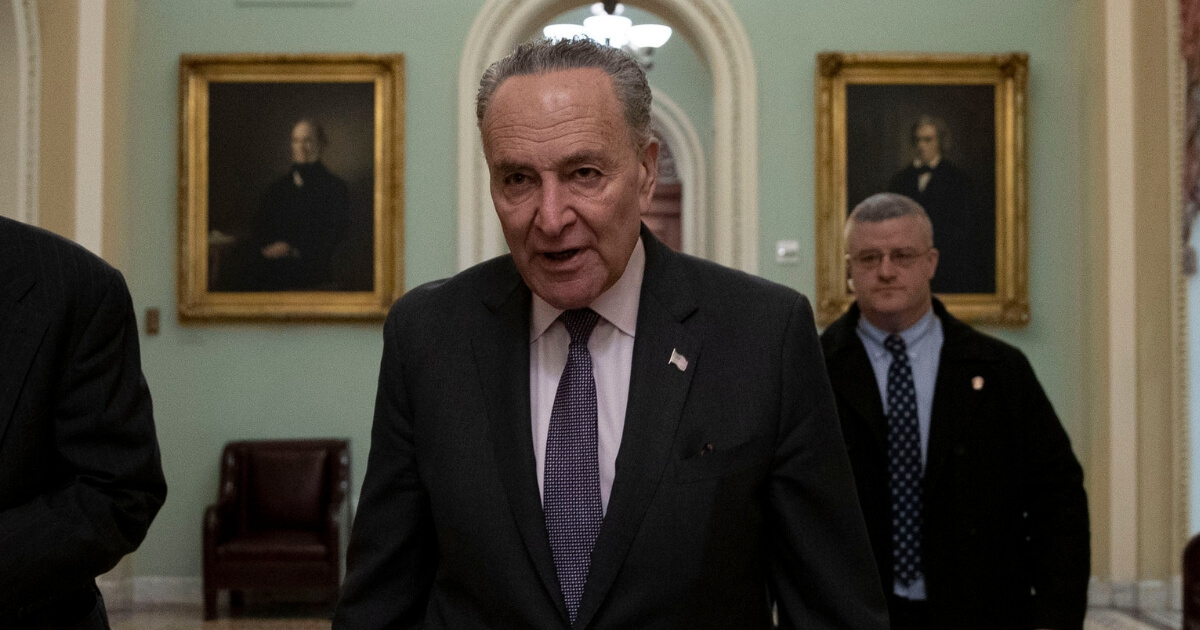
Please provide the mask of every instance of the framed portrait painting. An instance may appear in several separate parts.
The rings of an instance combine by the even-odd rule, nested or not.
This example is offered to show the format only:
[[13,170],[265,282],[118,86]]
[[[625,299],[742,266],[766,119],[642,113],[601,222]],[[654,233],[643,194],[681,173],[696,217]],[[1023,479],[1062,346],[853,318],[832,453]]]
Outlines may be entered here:
[[880,192],[901,193],[919,202],[931,219],[939,260],[931,288],[953,314],[969,322],[1024,326],[1029,320],[1027,231],[1028,221],[1025,124],[1028,57],[1023,52],[1000,55],[913,55],[828,52],[817,55],[816,187],[817,319],[824,326],[839,317],[854,299],[847,281],[845,226],[849,212],[865,198]]
[[180,319],[382,319],[403,288],[404,64],[401,54],[365,55],[353,54],[287,55],[182,55],[180,64],[179,217],[178,306]]

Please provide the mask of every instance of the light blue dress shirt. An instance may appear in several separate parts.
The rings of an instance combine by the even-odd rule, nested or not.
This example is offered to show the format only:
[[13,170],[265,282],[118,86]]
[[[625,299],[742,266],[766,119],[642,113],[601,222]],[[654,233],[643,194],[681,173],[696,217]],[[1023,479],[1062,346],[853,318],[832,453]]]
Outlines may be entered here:
[[[916,390],[921,452],[922,471],[927,461],[932,406],[944,335],[941,322],[931,309],[913,326],[898,333],[905,343]],[[889,334],[868,322],[865,317],[860,317],[856,332],[863,343],[873,369],[885,413],[888,414],[887,387],[887,374],[892,361],[892,355],[883,344]],[[893,592],[898,596],[916,600],[924,600],[926,596],[923,576],[906,587],[898,583],[893,583]]]

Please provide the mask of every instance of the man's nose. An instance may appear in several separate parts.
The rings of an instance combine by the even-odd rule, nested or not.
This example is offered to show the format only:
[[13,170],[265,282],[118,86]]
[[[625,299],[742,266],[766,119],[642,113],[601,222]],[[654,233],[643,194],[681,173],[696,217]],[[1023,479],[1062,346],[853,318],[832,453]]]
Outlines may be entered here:
[[543,178],[540,201],[535,218],[535,224],[538,229],[547,234],[558,234],[565,226],[569,224],[574,216],[570,201],[570,196],[566,186],[555,178]]
[[880,261],[877,272],[880,277],[895,277],[898,267],[890,255],[885,253]]

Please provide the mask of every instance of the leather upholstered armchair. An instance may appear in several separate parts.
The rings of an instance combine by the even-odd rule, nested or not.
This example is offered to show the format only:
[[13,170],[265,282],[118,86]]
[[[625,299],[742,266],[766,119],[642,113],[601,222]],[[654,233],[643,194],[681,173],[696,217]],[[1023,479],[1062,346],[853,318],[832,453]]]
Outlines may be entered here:
[[227,444],[222,457],[218,503],[207,508],[204,518],[203,560],[204,618],[215,619],[218,590],[229,589],[232,603],[240,603],[246,590],[316,590],[324,592],[332,602],[338,597],[349,517],[347,498],[350,474],[349,442],[345,440],[304,440],[238,441]]

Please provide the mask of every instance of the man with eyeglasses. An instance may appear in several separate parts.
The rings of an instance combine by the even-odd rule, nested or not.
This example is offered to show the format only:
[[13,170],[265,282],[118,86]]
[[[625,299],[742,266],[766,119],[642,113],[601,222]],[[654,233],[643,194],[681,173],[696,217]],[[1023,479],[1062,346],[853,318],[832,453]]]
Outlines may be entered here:
[[939,257],[928,216],[917,202],[896,193],[880,193],[862,201],[849,216],[846,231],[848,282],[856,303],[820,337],[861,502],[894,629],[1082,629],[1090,565],[1088,512],[1081,469],[1062,426],[1025,356],[1016,348],[975,330],[952,316],[930,292]]

